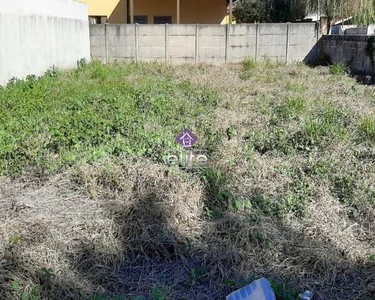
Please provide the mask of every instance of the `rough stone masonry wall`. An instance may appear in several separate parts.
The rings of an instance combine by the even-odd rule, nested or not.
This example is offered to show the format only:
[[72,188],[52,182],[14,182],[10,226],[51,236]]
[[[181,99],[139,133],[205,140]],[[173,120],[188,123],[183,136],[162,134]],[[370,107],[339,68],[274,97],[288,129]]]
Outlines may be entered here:
[[76,67],[77,61],[83,58],[90,59],[90,47],[89,34],[88,11],[87,5],[73,0],[0,0],[0,85],[6,84],[11,77],[23,78],[29,74],[40,75],[53,66],[63,69]]
[[218,65],[226,63],[239,62],[249,57],[259,60],[269,59],[281,62],[300,62],[309,60],[317,55],[317,44],[320,38],[318,26],[314,23],[289,23],[287,24],[269,24],[217,25],[132,25],[127,24],[121,25],[104,24],[90,26],[91,51],[92,57],[106,63],[117,61],[135,62],[142,61],[162,61],[176,63],[208,63]]
[[[351,72],[355,74],[362,74],[375,75],[375,66],[371,62],[370,57],[366,53],[366,48],[368,43],[369,37],[365,36],[336,35],[335,35],[327,35],[323,37],[321,43],[321,54],[322,58],[326,59],[331,63],[342,63],[346,65],[350,68]],[[375,61],[375,53],[373,53],[374,59]]]

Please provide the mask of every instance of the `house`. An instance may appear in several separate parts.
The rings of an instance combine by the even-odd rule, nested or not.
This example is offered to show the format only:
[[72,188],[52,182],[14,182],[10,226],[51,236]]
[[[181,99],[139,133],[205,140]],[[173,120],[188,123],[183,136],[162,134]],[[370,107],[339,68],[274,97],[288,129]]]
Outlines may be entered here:
[[203,24],[220,24],[226,20],[228,3],[232,3],[232,0],[80,0],[89,4],[89,16],[91,24],[112,23],[122,24],[126,23],[151,24],[194,24],[198,23]]

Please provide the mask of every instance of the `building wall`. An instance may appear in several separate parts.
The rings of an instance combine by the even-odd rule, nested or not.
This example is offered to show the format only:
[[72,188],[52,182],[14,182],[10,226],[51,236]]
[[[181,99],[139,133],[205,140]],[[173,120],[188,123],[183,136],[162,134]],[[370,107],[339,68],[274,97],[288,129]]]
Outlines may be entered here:
[[289,24],[254,24],[222,25],[195,25],[188,24],[156,25],[116,25],[110,24],[90,26],[91,52],[94,59],[98,59],[105,63],[109,63],[117,61],[133,62],[142,61],[162,61],[174,63],[208,63],[218,65],[226,63],[240,62],[249,57],[259,60],[268,59],[279,62],[302,62],[315,58],[318,49],[317,45],[320,38],[319,27],[314,23],[293,23]]
[[177,11],[176,0],[161,0],[157,1],[143,0],[134,0],[134,15],[147,15],[149,24],[153,24],[153,16],[172,16],[172,23],[177,23]]
[[[193,24],[197,23],[208,24],[220,24],[225,17],[227,11],[226,0],[181,0],[181,23],[186,24]],[[107,16],[109,23],[119,24],[127,22],[127,0],[81,0],[89,4],[89,15],[96,16]],[[134,0],[134,15],[147,15],[149,24],[153,24],[154,16],[172,16],[172,24],[177,22],[177,0]]]
[[203,24],[220,24],[227,15],[227,0],[181,0],[181,23],[194,24],[198,23]]
[[126,23],[127,17],[127,0],[80,0],[83,2],[88,4],[89,8],[89,16],[107,16],[109,23]]
[[90,59],[90,51],[89,28],[87,17],[88,10],[86,5],[73,0],[40,0],[36,1],[24,0],[0,0],[0,84],[5,84],[11,77],[23,78],[29,74],[39,75],[43,74],[48,68],[55,66],[61,69],[73,68],[77,65],[77,61],[83,58]]

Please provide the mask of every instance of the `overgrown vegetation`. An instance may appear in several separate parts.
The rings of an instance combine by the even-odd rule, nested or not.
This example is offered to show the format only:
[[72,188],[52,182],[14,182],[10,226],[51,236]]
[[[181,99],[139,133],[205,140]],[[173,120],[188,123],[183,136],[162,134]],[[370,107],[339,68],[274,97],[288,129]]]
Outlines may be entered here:
[[272,0],[237,0],[234,15],[238,23],[271,22],[290,22],[303,20],[309,14],[316,14],[327,17],[328,21],[328,27],[330,27],[331,21],[336,18],[340,18],[345,22],[354,22],[354,24],[365,25],[373,24],[375,20],[375,2],[372,0],[286,0],[282,1]]
[[349,73],[349,69],[348,68],[345,64],[341,63],[337,63],[330,66],[330,73],[333,75],[344,75]]
[[[176,84],[171,81],[172,75],[170,68],[158,66],[149,74],[147,65],[114,66],[110,69],[97,62],[90,65],[81,65],[77,71],[62,76],[58,73],[49,73],[39,79],[32,75],[23,81],[14,79],[0,94],[0,109],[3,113],[0,117],[0,175],[10,175],[19,174],[24,170],[32,169],[41,174],[55,173],[78,162],[92,162],[106,156],[118,157],[124,155],[143,157],[151,157],[155,152],[176,147],[174,137],[185,128],[191,128],[205,138],[205,131],[215,131],[211,126],[199,124],[199,116],[204,113],[209,113],[218,103],[220,99],[216,93],[207,88],[195,89],[188,80]],[[133,71],[142,74],[142,80],[135,82],[130,81]],[[207,141],[202,140],[202,146]]]
[[[77,70],[63,73],[53,68],[40,78],[30,76],[24,81],[13,79],[6,89],[0,91],[0,197],[0,265],[0,299],[85,299],[89,300],[150,299],[218,299],[262,276],[270,279],[279,299],[296,299],[299,292],[309,289],[326,299],[372,299],[375,295],[367,283],[374,281],[375,177],[375,154],[374,87],[358,84],[343,65],[311,69],[303,65],[287,65],[266,61],[260,62],[249,58],[242,65],[214,66],[172,66],[161,64],[116,64],[105,66],[97,62],[90,64],[80,62]],[[181,151],[175,140],[184,128],[190,128],[200,139],[194,149],[207,149],[208,163],[204,168],[169,167],[162,158],[169,151]]]

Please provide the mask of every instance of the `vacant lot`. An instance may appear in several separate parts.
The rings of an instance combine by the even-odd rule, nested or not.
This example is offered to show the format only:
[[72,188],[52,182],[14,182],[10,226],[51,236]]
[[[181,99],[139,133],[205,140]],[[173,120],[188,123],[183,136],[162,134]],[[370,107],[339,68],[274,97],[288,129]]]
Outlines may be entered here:
[[[261,276],[271,278],[279,299],[289,300],[305,289],[313,290],[317,299],[375,299],[375,88],[358,83],[346,75],[342,66],[312,69],[302,65],[287,66],[249,61],[243,64],[222,67],[204,66],[172,66],[155,64],[123,65],[80,64],[79,69],[64,74],[52,69],[40,79],[30,77],[24,81],[14,80],[0,93],[0,299],[223,299],[227,294]],[[165,165],[163,158],[168,150],[180,151],[175,139],[185,127],[190,129],[200,138],[196,148],[207,150],[209,160],[205,168],[182,168]]]

